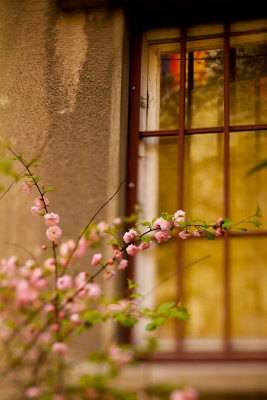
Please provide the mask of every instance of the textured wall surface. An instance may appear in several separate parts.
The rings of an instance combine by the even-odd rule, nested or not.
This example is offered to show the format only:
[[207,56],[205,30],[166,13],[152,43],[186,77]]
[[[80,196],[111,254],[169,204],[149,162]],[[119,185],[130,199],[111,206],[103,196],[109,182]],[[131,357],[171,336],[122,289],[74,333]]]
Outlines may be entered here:
[[[116,189],[120,180],[124,175],[127,101],[124,101],[123,118],[121,118],[121,91],[127,92],[127,73],[123,78],[122,58],[124,38],[124,23],[122,13],[103,9],[69,11],[65,12],[59,9],[56,2],[52,0],[1,0],[0,5],[0,136],[12,139],[16,150],[22,151],[26,158],[41,153],[41,166],[38,171],[45,185],[56,186],[56,192],[48,194],[54,206],[49,210],[61,214],[61,226],[64,232],[64,238],[75,237],[95,212]],[[43,225],[29,214],[30,200],[21,198],[17,193],[22,189],[17,184],[0,203],[0,242],[17,242],[25,246],[39,244],[43,234],[37,235],[35,228]],[[119,195],[109,206],[113,213],[118,213]],[[0,255],[4,251],[1,246]]]

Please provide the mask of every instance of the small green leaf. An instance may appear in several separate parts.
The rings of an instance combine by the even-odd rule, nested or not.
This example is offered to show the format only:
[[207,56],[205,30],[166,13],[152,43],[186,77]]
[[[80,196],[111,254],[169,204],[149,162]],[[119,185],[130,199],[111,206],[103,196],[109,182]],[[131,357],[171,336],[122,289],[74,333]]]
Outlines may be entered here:
[[175,306],[175,302],[167,302],[162,304],[157,308],[157,312],[160,314],[164,314],[173,307]]
[[127,279],[128,285],[128,289],[130,289],[130,290],[138,287],[139,285],[134,283],[131,279]]
[[233,225],[233,221],[227,218],[224,218],[224,222],[222,226],[224,229],[230,229]]
[[146,330],[148,331],[152,331],[163,325],[165,322],[165,318],[159,317],[161,318],[157,318],[153,320],[149,323],[146,326]]
[[46,188],[44,192],[45,193],[50,192],[54,192],[55,190],[55,188],[51,186],[50,186]]
[[211,232],[207,230],[205,230],[204,233],[205,238],[207,238],[209,240],[213,240],[215,239],[215,235]]
[[262,217],[262,215],[260,207],[257,205],[256,211],[254,215],[254,216],[258,217]]

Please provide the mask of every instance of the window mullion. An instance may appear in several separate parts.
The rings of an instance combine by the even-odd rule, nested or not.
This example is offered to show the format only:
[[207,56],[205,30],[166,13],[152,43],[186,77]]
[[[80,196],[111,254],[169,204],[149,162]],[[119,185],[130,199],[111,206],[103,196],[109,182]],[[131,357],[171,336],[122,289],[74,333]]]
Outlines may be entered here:
[[[186,85],[186,29],[181,29],[180,66],[180,82],[179,105],[179,119],[178,142],[178,209],[183,209],[184,176],[184,152],[185,122],[185,107]],[[178,272],[177,278],[177,298],[179,302],[183,296],[183,286],[182,271],[183,267],[182,244],[180,240],[177,241],[178,250],[177,269]],[[182,351],[184,332],[183,325],[181,322],[178,326],[178,335],[177,350],[178,352]]]
[[[229,26],[228,23],[225,27],[224,50],[224,217],[230,217],[230,187],[229,189],[230,181],[230,136],[229,132],[230,126],[230,43]],[[225,353],[229,353],[231,349],[230,342],[230,248],[229,237],[226,233],[224,243],[224,262],[223,266],[224,270],[223,290],[224,294],[224,310],[223,329],[224,351]]]

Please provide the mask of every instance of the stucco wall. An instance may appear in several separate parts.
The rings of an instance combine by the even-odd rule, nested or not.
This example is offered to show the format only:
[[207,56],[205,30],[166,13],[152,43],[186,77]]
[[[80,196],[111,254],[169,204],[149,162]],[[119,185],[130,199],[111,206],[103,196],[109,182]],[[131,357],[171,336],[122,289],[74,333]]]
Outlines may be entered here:
[[[13,140],[15,148],[29,158],[34,155],[41,153],[41,166],[38,170],[44,184],[57,187],[55,192],[48,195],[54,206],[49,210],[60,213],[64,238],[76,237],[81,229],[95,212],[116,189],[120,180],[124,175],[126,132],[127,96],[123,100],[124,111],[121,119],[121,92],[127,93],[127,73],[123,71],[122,56],[124,49],[124,20],[121,12],[102,9],[62,12],[53,0],[1,0],[0,5],[0,135]],[[0,242],[14,242],[33,247],[37,253],[40,242],[44,238],[42,230],[38,236],[35,228],[43,225],[28,213],[31,202],[22,198],[18,194],[21,190],[20,185],[16,185],[0,203]],[[116,197],[102,215],[106,217],[107,209],[114,215],[119,212],[123,197],[123,188],[120,195]],[[4,251],[1,246],[0,255]]]
[[[63,231],[63,239],[76,238],[97,210],[116,190],[125,173],[127,119],[128,65],[127,44],[123,13],[102,9],[67,12],[61,11],[53,0],[0,0],[0,137],[10,139],[14,148],[28,159],[37,154],[41,154],[41,165],[36,171],[42,179],[41,184],[55,187],[56,191],[47,195],[51,205],[49,210],[60,214],[60,226]],[[30,257],[22,247],[39,257],[50,256],[49,250],[43,255],[40,245],[46,242],[44,222],[39,218],[31,215],[30,210],[33,199],[22,195],[21,183],[17,183],[0,201],[0,257],[16,254],[23,260]],[[74,349],[75,357],[84,356],[85,349],[102,345],[98,330],[75,339],[78,344]],[[96,223],[103,218],[111,219],[123,210],[125,185],[97,218]],[[106,325],[101,331],[103,339],[108,332]],[[84,265],[89,266],[89,258]]]

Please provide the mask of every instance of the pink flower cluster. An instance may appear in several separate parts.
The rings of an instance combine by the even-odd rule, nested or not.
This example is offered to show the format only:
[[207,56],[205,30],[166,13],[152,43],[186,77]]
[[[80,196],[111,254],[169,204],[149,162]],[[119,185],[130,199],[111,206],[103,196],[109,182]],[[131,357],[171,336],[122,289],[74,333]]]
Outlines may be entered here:
[[182,390],[174,390],[170,395],[170,400],[197,400],[199,397],[198,392],[195,388],[191,387],[188,387]]

